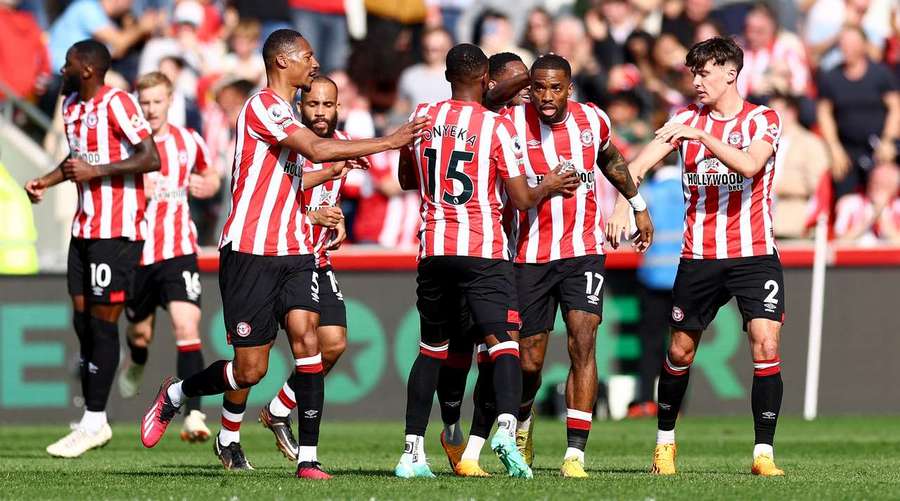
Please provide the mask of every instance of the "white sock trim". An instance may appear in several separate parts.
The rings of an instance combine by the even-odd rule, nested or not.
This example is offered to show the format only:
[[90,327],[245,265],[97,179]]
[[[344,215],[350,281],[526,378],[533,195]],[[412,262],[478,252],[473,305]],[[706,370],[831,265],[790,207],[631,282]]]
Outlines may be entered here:
[[222,411],[222,417],[227,420],[233,422],[241,423],[244,415],[244,413],[233,413],[223,408]]
[[480,460],[480,454],[486,439],[475,435],[470,435],[465,449],[462,455],[461,459],[468,460],[473,460],[477,462]]
[[317,446],[298,446],[298,464],[301,462],[317,462]]
[[577,448],[571,447],[567,447],[566,451],[564,455],[564,460],[568,459],[573,457],[578,459],[583,465],[585,461],[585,455],[584,451]]
[[107,415],[105,411],[91,411],[85,410],[82,418],[79,424],[79,427],[88,432],[93,433],[99,432],[106,423],[107,425]]
[[236,382],[234,375],[233,368],[233,361],[228,361],[224,370],[228,384],[232,390],[239,390],[240,388]]
[[322,362],[322,358],[321,353],[316,354],[316,355],[308,357],[295,359],[295,367],[305,366],[319,364]]
[[768,455],[774,459],[774,449],[772,445],[768,444],[755,444],[753,454],[754,459],[761,455]]
[[657,430],[657,445],[668,444],[675,444],[675,429],[671,430]]
[[176,382],[178,383],[170,385],[167,390],[167,394],[172,404],[177,407],[181,406],[185,397],[182,388],[183,381]]
[[296,404],[296,397],[294,392],[290,386],[287,382],[285,382],[282,388],[282,390],[288,398],[290,400]]
[[682,366],[678,366],[674,365],[667,354],[665,360],[668,367],[674,371],[679,372],[687,371],[690,367],[690,365]]
[[591,422],[592,420],[592,413],[578,410],[576,409],[567,409],[566,417],[579,420]]
[[505,341],[507,342],[502,342],[495,345],[489,348],[488,349],[488,353],[492,355],[498,351],[503,350],[513,349],[517,351],[519,350],[519,343],[515,341]]
[[217,440],[221,446],[226,447],[232,443],[240,442],[240,431],[232,431],[222,428],[219,433]]

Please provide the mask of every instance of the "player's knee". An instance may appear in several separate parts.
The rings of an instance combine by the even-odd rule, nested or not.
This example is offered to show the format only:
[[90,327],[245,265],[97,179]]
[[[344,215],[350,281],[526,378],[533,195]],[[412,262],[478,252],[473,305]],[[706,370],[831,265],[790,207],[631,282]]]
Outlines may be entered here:
[[521,357],[521,364],[523,375],[527,377],[532,376],[541,372],[543,366],[544,358],[543,353],[533,349],[524,349],[520,344]]
[[256,367],[253,366],[249,367],[240,367],[235,369],[234,372],[235,383],[241,388],[248,388],[257,384],[265,377],[267,371],[267,367]]
[[694,362],[695,350],[692,348],[672,344],[669,348],[668,353],[668,358],[670,362],[678,366],[689,366]]
[[753,341],[752,352],[756,356],[761,356],[766,360],[770,360],[778,357],[779,348],[777,340],[773,338],[767,338],[765,339]]
[[318,339],[314,331],[312,334],[295,335],[291,342],[292,350],[295,358],[300,358],[312,356],[320,353]]
[[190,341],[199,340],[199,330],[197,325],[192,322],[175,322],[174,327],[174,335],[177,341]]

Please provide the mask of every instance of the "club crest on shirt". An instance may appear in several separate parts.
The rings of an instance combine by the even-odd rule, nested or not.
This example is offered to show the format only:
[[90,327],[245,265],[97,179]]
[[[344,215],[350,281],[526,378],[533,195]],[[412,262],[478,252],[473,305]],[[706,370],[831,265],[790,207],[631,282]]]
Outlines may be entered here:
[[85,123],[88,127],[88,128],[92,129],[96,128],[96,127],[98,123],[98,118],[95,112],[90,112],[85,118]]
[[580,140],[583,146],[587,147],[593,145],[594,140],[594,136],[591,130],[586,129],[581,131],[580,136]]
[[141,128],[144,122],[143,118],[138,114],[133,114],[130,118],[131,125],[135,128]]
[[742,134],[738,131],[734,131],[729,134],[728,139],[728,144],[735,147],[740,146],[743,142],[743,138]]
[[769,125],[766,132],[774,138],[778,138],[780,131],[778,124],[774,123],[773,123]]

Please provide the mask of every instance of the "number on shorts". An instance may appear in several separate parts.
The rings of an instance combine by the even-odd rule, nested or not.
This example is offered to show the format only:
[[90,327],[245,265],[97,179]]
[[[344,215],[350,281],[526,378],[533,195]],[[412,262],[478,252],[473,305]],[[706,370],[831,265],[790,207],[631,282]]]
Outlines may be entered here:
[[199,273],[195,272],[191,273],[192,272],[186,270],[182,272],[182,276],[185,282],[185,286],[186,292],[188,296],[196,297],[200,296],[202,290],[200,281],[199,277]]
[[330,280],[331,286],[333,292],[339,300],[343,301],[342,293],[341,292],[337,281],[334,275],[333,271],[329,270],[326,272]]
[[[600,273],[588,272],[583,273],[586,277],[586,294],[588,295],[599,296],[603,285],[604,277]],[[594,286],[594,282],[596,278],[596,289]]]
[[97,264],[95,263],[90,263],[91,269],[91,283],[92,287],[98,287],[105,288],[109,286],[111,282],[111,270],[108,264],[104,263]]
[[779,286],[776,280],[768,280],[764,285],[764,290],[771,290],[767,297],[762,301],[765,303],[779,304],[776,298],[779,291]]

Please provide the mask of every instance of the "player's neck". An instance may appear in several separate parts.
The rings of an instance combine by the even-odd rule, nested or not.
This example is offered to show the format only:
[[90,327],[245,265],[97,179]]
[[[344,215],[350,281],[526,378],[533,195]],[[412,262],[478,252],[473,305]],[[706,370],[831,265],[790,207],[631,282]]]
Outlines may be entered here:
[[483,90],[481,86],[469,85],[464,85],[451,83],[451,100],[466,102],[473,102],[481,104],[483,97]]
[[744,100],[734,87],[730,87],[714,104],[710,105],[711,114],[716,118],[727,119],[735,117],[741,112],[744,106]]
[[163,123],[158,129],[153,131],[154,136],[159,137],[163,137],[168,135],[169,133],[169,126],[167,122],[163,122]]
[[88,101],[94,98],[103,86],[103,84],[99,82],[93,81],[83,81],[78,90],[79,96],[80,101]]
[[276,74],[269,74],[267,80],[267,87],[277,94],[281,98],[288,102],[292,102],[296,93],[296,88],[292,85],[282,79]]

